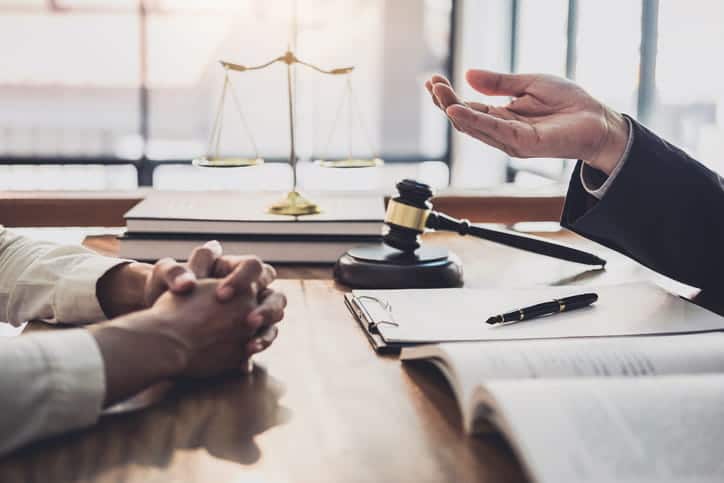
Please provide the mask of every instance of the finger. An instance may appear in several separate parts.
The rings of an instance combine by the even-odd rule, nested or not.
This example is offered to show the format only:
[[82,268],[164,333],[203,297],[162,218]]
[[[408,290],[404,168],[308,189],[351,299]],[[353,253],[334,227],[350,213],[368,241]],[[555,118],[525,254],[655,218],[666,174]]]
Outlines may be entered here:
[[435,106],[441,109],[443,109],[442,108],[438,100],[434,94],[433,90],[433,86],[432,82],[429,80],[425,82],[425,87],[429,93],[433,102]]
[[444,111],[445,111],[446,106],[443,105],[434,92],[434,87],[437,85],[441,85],[446,86],[452,89],[452,85],[450,81],[446,77],[439,74],[434,74],[429,81],[430,86],[428,90],[429,90],[436,105]]
[[271,290],[267,290],[263,299],[258,307],[251,311],[247,317],[247,321],[251,326],[256,327],[264,325],[272,325],[282,320],[284,316],[284,310],[287,305],[287,300],[285,294]]
[[507,74],[484,70],[469,70],[466,74],[466,79],[470,86],[477,91],[487,95],[498,95],[513,96],[517,97],[523,94],[536,78],[536,75],[530,74]]
[[[452,105],[462,104],[458,96],[448,84],[438,83],[433,86],[433,92],[442,110],[447,114],[446,109]],[[460,127],[456,122],[456,121],[448,116],[448,117],[456,130],[461,131]]]
[[499,142],[506,144],[510,144],[513,140],[512,128],[511,125],[512,121],[503,120],[489,114],[474,111],[466,106],[454,105],[447,109],[448,115],[464,128],[473,128],[481,131]]
[[272,266],[268,264],[264,263],[262,267],[262,272],[258,280],[258,290],[262,291],[268,286],[276,279],[277,275],[276,269]]
[[209,278],[213,272],[214,265],[216,261],[222,254],[222,248],[219,242],[213,239],[212,241],[206,242],[203,246],[195,248],[192,252],[188,262],[188,266],[197,278]]
[[[233,270],[237,270],[239,265],[247,262],[250,257],[240,256],[225,256],[216,261],[216,267],[213,273],[215,277],[220,278],[227,277],[235,271]],[[272,284],[277,277],[277,272],[275,268],[267,263],[262,263],[262,269],[258,279],[256,280],[259,291],[264,290],[267,286]]]
[[543,116],[552,114],[556,112],[555,108],[545,104],[535,96],[526,94],[520,97],[517,97],[510,102],[506,108],[512,112],[522,115],[530,115]]
[[[216,291],[217,299],[222,302],[228,301],[233,298],[235,294],[247,292],[257,288],[251,285],[256,283],[262,273],[263,265],[259,257],[250,256],[235,258],[236,263],[231,272],[226,275],[219,284]],[[225,261],[224,256],[218,262]],[[217,263],[217,265],[224,265],[224,263]],[[230,268],[222,266],[221,269]],[[227,258],[225,262],[230,262]]]
[[448,110],[449,114],[461,127],[465,132],[496,148],[500,149],[510,155],[516,157],[520,157],[519,135],[515,128],[512,124],[514,121],[503,120],[491,115],[474,111],[466,107],[458,106],[451,106]]
[[491,107],[486,104],[470,101],[472,102],[465,102],[465,106],[466,105],[470,108],[476,111],[484,113],[489,113],[490,108]]
[[150,279],[147,284],[146,295],[147,303],[152,304],[162,294],[167,290],[171,291],[178,294],[186,293],[192,289],[196,283],[196,278],[190,269],[170,258],[165,258],[157,262],[154,266],[150,275]]
[[466,134],[482,142],[502,151],[507,153],[508,147],[491,137],[485,133],[469,125],[462,125],[460,129],[462,133]]
[[521,118],[516,113],[512,112],[508,109],[508,106],[504,107],[490,106],[490,105],[478,102],[468,101],[463,104],[473,110],[481,113],[490,114],[497,117],[508,120],[520,120]]
[[443,109],[447,109],[450,105],[463,104],[462,102],[452,88],[448,85],[442,83],[438,83],[433,86],[433,92],[440,103],[442,105]]
[[246,344],[245,348],[246,354],[252,355],[261,352],[270,346],[278,336],[278,326],[270,326],[269,328],[257,337],[253,338]]
[[451,87],[452,87],[452,85],[450,81],[444,76],[439,74],[435,74],[431,77],[431,81],[433,85],[436,84],[445,84]]

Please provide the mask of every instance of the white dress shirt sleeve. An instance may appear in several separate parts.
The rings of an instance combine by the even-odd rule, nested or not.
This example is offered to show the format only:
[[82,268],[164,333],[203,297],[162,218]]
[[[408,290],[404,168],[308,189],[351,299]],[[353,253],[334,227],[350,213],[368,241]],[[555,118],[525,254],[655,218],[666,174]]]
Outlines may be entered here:
[[61,322],[86,323],[104,320],[105,316],[96,297],[96,286],[98,279],[110,269],[127,261],[98,255],[80,246],[64,246],[30,240],[6,230],[0,226],[0,320],[17,326],[27,320],[38,319]]
[[105,381],[103,360],[94,338],[87,330],[78,328],[35,333],[21,336],[0,338],[0,454],[6,453],[32,441],[94,424],[99,418],[105,396]]
[[625,116],[628,126],[628,140],[624,151],[616,166],[608,176],[603,172],[583,163],[580,173],[581,181],[582,185],[587,192],[599,200],[602,199],[613,183],[623,167],[629,155],[633,141],[633,127],[629,118]]
[[[103,359],[93,336],[84,329],[69,329],[11,337],[0,337],[0,454],[10,451],[31,441],[93,424],[99,417],[106,391]],[[0,225],[0,321],[17,325],[32,319],[79,323],[95,322],[106,318],[96,297],[96,283],[108,270],[127,261],[101,256],[78,246],[63,246],[31,240],[8,231]]]

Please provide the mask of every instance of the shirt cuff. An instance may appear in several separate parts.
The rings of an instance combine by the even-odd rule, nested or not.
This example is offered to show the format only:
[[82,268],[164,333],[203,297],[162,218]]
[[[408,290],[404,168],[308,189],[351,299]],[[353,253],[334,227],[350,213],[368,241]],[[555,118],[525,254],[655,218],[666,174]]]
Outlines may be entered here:
[[580,177],[582,185],[588,193],[598,199],[602,199],[613,183],[623,167],[629,155],[633,141],[633,132],[631,120],[628,117],[624,116],[627,122],[628,128],[628,139],[625,149],[616,165],[610,175],[606,176],[606,174],[584,163],[580,172]]
[[44,354],[51,380],[52,386],[49,417],[47,422],[50,435],[95,424],[100,416],[106,394],[104,364],[101,352],[94,337],[86,329],[72,329],[38,334],[31,334],[26,337],[35,337],[38,345]]
[[38,334],[38,338],[47,336],[41,343],[54,381],[54,390],[52,394],[54,413],[50,421],[51,427],[56,423],[61,431],[89,426],[95,423],[100,415],[106,395],[106,381],[102,354],[95,339],[86,329],[73,329],[58,333]]
[[121,264],[129,263],[129,261],[115,258],[93,255],[85,258],[69,270],[58,282],[55,294],[54,307],[55,320],[82,323],[87,323],[101,321],[107,318],[101,307],[97,297],[97,282],[109,270]]

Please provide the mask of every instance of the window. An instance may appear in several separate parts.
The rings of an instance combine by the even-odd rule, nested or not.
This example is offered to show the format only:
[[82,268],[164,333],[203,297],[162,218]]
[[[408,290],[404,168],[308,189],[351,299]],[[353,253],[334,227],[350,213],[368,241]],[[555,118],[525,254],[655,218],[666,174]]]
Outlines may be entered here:
[[[513,13],[515,25],[515,43],[511,65],[514,71],[546,73],[564,77],[567,71],[568,23],[568,0],[550,0],[543,2],[532,0],[519,0]],[[557,183],[567,166],[565,162],[559,159],[522,159],[510,158],[506,180],[521,186],[535,186],[544,183],[552,184]]]
[[[357,65],[352,80],[360,116],[348,125],[344,79],[327,77],[299,67],[296,79],[298,152],[302,161],[325,157],[380,154],[390,162],[382,169],[348,171],[323,169],[303,161],[299,173],[302,186],[311,189],[389,189],[398,177],[415,176],[442,187],[451,176],[455,186],[477,188],[512,182],[517,186],[560,187],[570,172],[571,160],[517,160],[449,130],[445,118],[432,106],[421,84],[431,73],[449,71],[464,96],[493,102],[464,85],[464,70],[477,66],[504,71],[543,72],[568,76],[614,108],[633,115],[716,170],[724,171],[723,74],[717,61],[724,6],[719,0],[430,0],[298,0],[298,57],[325,67]],[[152,184],[161,189],[284,189],[291,184],[291,172],[283,162],[249,170],[199,170],[189,166],[189,159],[205,152],[224,73],[216,61],[224,59],[243,64],[257,64],[282,54],[287,45],[292,0],[0,0],[0,54],[4,60],[0,81],[0,189],[125,188]],[[230,74],[260,154],[268,159],[282,161],[288,156],[285,73],[282,64],[262,72]],[[229,104],[223,150],[228,153],[251,154],[252,148]],[[52,166],[71,161],[93,166]]]
[[[467,30],[456,54],[466,65],[457,69],[459,81],[466,67],[475,66],[521,72],[544,72],[568,76],[613,108],[637,117],[667,139],[680,146],[714,169],[724,172],[724,124],[721,120],[724,102],[724,75],[718,63],[721,28],[724,23],[724,4],[716,0],[694,0],[686,2],[671,0],[549,0],[543,2],[531,0],[461,0],[460,12],[481,10],[475,20],[462,19],[462,30]],[[467,187],[485,187],[498,184],[505,180],[524,186],[541,186],[565,182],[570,174],[570,161],[501,159],[499,153],[456,136],[452,179]],[[459,82],[459,88],[471,97],[484,97],[472,92]],[[494,53],[485,48],[492,43],[498,47]],[[480,20],[492,14],[497,15],[494,21]]]
[[616,110],[635,115],[637,109],[638,89],[638,78],[640,59],[642,5],[640,1],[622,0],[609,0],[602,2],[595,0],[577,0],[577,48],[575,78],[591,94]]
[[724,174],[724,73],[721,68],[720,53],[722,29],[724,22],[724,3],[714,0],[690,0],[686,2],[661,0],[658,15],[658,53],[656,61],[656,85],[653,109],[649,120],[652,127],[672,142],[678,145],[714,170]]
[[[4,108],[0,114],[0,164],[0,188],[60,188],[70,179],[84,179],[86,168],[68,167],[39,168],[31,165],[74,163],[115,164],[98,168],[107,180],[94,179],[90,187],[101,188],[153,183],[160,188],[287,188],[292,175],[284,164],[245,170],[200,170],[187,165],[191,159],[205,152],[224,76],[217,59],[248,65],[260,64],[285,53],[290,37],[292,0],[185,1],[94,0],[0,1],[0,38],[4,68],[0,75],[0,95]],[[297,0],[298,21],[297,56],[325,68],[355,65],[351,78],[355,103],[341,103],[347,87],[342,77],[328,77],[298,66],[295,81],[298,155],[302,161],[325,157],[380,155],[389,161],[428,162],[415,165],[413,174],[433,175],[439,184],[447,184],[448,127],[430,104],[421,82],[433,72],[445,72],[449,63],[453,0],[360,0],[341,2],[330,0]],[[286,81],[283,63],[262,71],[229,74],[260,155],[269,160],[283,161],[289,156]],[[380,188],[386,177],[378,173],[334,173],[304,165],[299,176],[316,187],[362,184],[368,188]],[[251,155],[254,148],[228,104],[221,152]],[[359,116],[347,116],[348,105],[357,106]]]
[[30,189],[37,187],[40,181],[45,189],[81,189],[85,183],[111,188],[127,188],[135,185],[134,168],[122,164],[124,160],[118,151],[121,146],[138,137],[138,101],[139,74],[138,49],[139,27],[136,15],[127,9],[129,2],[115,2],[119,9],[99,9],[89,1],[81,14],[67,14],[81,2],[59,1],[54,3],[57,14],[50,13],[45,2],[0,2],[0,52],[3,64],[0,76],[0,161],[20,158],[40,162],[76,157],[110,159],[119,165],[106,168],[96,165],[85,168],[56,166],[40,169],[21,165],[0,167],[0,188]]

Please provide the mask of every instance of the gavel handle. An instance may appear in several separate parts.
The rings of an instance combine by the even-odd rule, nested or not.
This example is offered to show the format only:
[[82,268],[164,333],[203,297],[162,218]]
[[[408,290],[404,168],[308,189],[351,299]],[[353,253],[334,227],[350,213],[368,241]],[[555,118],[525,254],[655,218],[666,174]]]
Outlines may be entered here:
[[589,265],[602,267],[606,265],[606,261],[590,253],[535,237],[521,235],[504,231],[494,230],[472,225],[466,220],[459,220],[437,212],[431,212],[428,218],[427,227],[439,230],[453,231],[463,235],[471,235],[483,239],[515,248],[563,260]]

